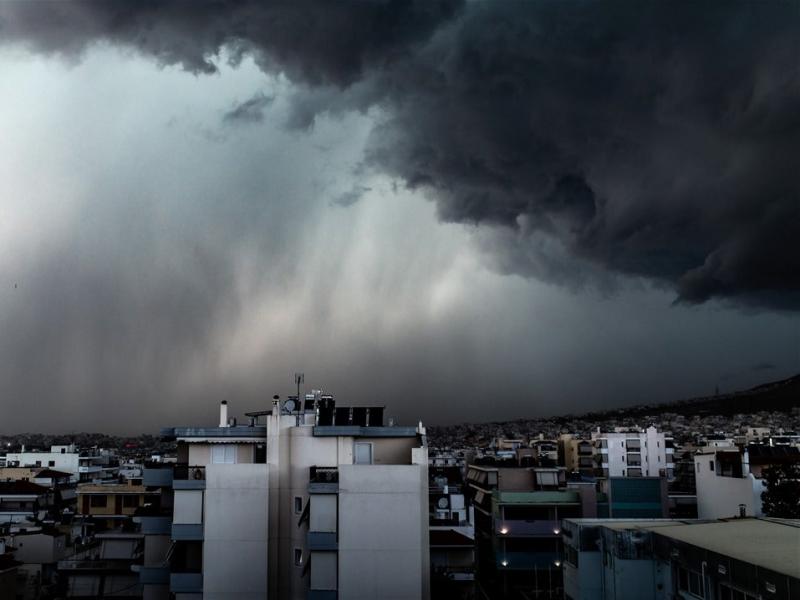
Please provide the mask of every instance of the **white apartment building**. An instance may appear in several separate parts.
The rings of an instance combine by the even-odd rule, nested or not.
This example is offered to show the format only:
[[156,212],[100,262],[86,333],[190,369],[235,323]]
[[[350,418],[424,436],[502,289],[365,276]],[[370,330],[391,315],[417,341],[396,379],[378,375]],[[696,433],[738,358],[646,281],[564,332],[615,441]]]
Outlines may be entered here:
[[69,473],[73,476],[73,481],[77,481],[79,474],[79,454],[76,450],[74,445],[51,446],[50,452],[35,452],[25,451],[24,445],[21,452],[15,453],[7,453],[4,458],[0,458],[0,466],[7,467],[48,467],[58,471]]
[[116,472],[116,468],[110,466],[114,459],[113,455],[108,450],[93,450],[87,453],[79,453],[74,444],[50,446],[50,452],[26,451],[24,445],[21,452],[15,453],[7,453],[4,457],[0,457],[0,467],[44,467],[72,474],[72,481],[93,481],[112,477]]
[[[227,404],[222,403],[218,428],[170,428],[161,433],[178,441],[178,461],[171,483],[173,494],[171,523],[164,527],[165,514],[136,516],[147,536],[140,575],[144,599],[167,598],[171,592],[177,600],[264,599],[365,599],[369,598],[422,599],[429,598],[428,463],[425,429],[420,427],[383,427],[381,407],[336,407],[331,396],[307,395],[303,408],[294,400],[274,402],[271,410],[248,414],[251,424],[240,427],[227,417]],[[156,483],[152,473],[163,468],[144,471],[144,485]]]
[[750,445],[742,449],[734,448],[715,448],[703,449],[694,455],[697,497],[698,519],[715,519],[739,516],[763,516],[761,493],[767,490],[763,475],[764,469],[776,464],[800,462],[800,449],[793,447],[774,447],[763,445]]
[[673,456],[674,450],[672,439],[652,426],[644,430],[626,430],[619,428],[610,433],[597,431],[592,433],[596,463],[598,468],[596,472],[600,477],[655,477],[664,476],[669,480],[673,480],[674,464]]

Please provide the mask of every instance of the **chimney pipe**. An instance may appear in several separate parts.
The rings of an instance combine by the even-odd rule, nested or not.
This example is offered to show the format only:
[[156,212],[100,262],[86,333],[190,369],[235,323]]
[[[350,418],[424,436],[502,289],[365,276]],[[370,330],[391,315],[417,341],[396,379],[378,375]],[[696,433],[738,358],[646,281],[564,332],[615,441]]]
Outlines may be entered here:
[[220,418],[219,427],[228,427],[228,410],[227,401],[223,400],[220,404]]

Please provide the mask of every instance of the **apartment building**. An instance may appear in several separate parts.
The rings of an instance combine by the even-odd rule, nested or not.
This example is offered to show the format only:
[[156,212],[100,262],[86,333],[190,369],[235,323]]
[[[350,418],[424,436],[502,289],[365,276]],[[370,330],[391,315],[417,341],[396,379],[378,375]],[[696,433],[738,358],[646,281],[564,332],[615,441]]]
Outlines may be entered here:
[[28,481],[1,481],[0,486],[0,523],[16,523],[33,522],[40,518],[44,518],[48,510],[54,505],[54,495],[48,488]]
[[470,465],[467,476],[475,517],[475,539],[477,559],[476,583],[481,593],[492,598],[562,598],[560,523],[562,519],[596,514],[596,496],[593,484],[567,484],[563,469],[496,467],[485,465]]
[[595,447],[596,477],[640,477],[644,476],[655,477],[664,476],[669,480],[674,479],[674,450],[672,438],[668,437],[651,425],[644,430],[627,430],[619,428],[609,433],[597,431],[593,432],[591,437]]
[[248,413],[249,423],[241,426],[228,417],[226,402],[221,404],[219,426],[198,428],[176,427],[162,430],[163,437],[177,441],[178,463],[170,473],[167,465],[144,466],[143,484],[162,489],[159,506],[135,516],[145,534],[144,563],[139,569],[144,598],[167,598],[171,593],[178,600],[235,598],[348,599],[376,598],[419,599],[429,598],[428,463],[424,427],[384,427],[382,407],[337,407],[332,397],[316,393],[299,400],[295,397],[283,402],[276,398],[270,410]]
[[595,473],[595,459],[594,461],[595,448],[593,442],[589,440],[575,437],[573,434],[562,434],[558,440],[558,462],[566,469],[568,473],[578,473],[585,476],[593,476]]
[[7,453],[4,457],[0,457],[0,467],[31,467],[35,468],[46,467],[59,471],[69,473],[72,477],[72,481],[88,482],[111,478],[116,474],[117,466],[117,459],[110,451],[94,448],[81,452],[77,450],[74,444],[67,445],[53,445],[48,452],[26,451],[24,445],[20,453]]
[[793,520],[743,518],[712,521],[567,519],[563,524],[565,599],[570,600],[638,600],[649,597],[655,600],[690,599],[717,600],[789,600],[800,597],[800,526]]
[[766,489],[766,484],[763,478],[764,470],[774,465],[792,463],[800,463],[800,448],[789,446],[750,445],[742,448],[709,448],[695,453],[695,482],[697,493],[697,503],[698,517],[702,519],[721,518],[743,515],[754,516],[763,516],[761,495]]

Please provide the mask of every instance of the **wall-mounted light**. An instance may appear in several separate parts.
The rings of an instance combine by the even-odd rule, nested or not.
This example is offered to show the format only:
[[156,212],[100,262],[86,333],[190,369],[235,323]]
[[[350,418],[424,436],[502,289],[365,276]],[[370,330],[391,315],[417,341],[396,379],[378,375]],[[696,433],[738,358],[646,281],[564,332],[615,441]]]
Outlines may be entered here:
[[504,567],[508,566],[508,562],[507,560],[503,560],[502,562],[501,560],[501,565]]
[[502,535],[506,535],[509,531],[510,530],[506,527],[502,527],[500,530],[500,532]]
[[552,530],[555,535],[559,535],[561,532],[561,530],[557,528],[556,528]]
[[557,560],[553,562],[556,567],[560,567],[561,566],[561,562],[560,560]]

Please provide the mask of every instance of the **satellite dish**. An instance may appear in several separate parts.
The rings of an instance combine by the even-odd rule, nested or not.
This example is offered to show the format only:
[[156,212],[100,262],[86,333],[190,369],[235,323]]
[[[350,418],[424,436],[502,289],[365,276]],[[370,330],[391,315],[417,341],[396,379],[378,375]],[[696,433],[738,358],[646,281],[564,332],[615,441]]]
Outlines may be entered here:
[[438,501],[438,506],[440,509],[444,509],[448,508],[448,499],[445,497],[440,497]]
[[285,414],[289,414],[294,412],[295,410],[295,405],[296,407],[294,400],[289,399],[284,402],[283,407],[283,411]]

